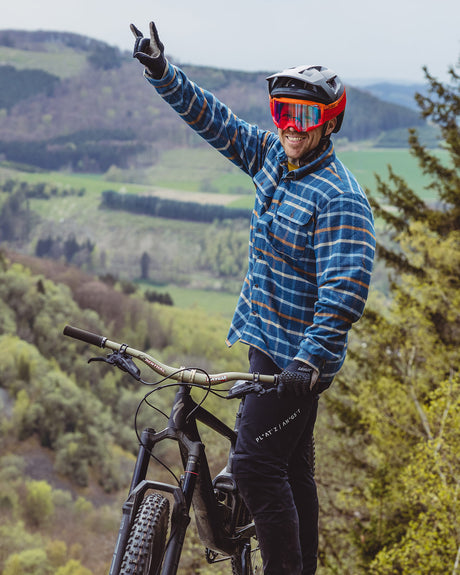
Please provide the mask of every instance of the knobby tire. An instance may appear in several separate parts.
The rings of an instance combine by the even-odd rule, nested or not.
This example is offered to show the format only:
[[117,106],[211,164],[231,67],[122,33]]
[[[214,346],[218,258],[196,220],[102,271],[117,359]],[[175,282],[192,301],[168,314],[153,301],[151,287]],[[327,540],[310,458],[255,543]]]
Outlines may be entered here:
[[157,492],[147,496],[143,501],[134,521],[124,555],[120,575],[157,575],[164,555],[169,519],[169,501]]

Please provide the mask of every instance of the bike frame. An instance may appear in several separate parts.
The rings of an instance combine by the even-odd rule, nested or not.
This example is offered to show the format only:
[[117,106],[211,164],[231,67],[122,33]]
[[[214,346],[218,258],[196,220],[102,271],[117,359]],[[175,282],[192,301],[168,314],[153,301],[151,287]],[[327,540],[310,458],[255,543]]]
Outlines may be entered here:
[[[230,382],[242,381],[253,386],[251,391],[261,392],[261,384],[276,385],[277,376],[254,373],[232,372],[209,374],[193,368],[174,368],[141,351],[110,340],[106,337],[67,325],[62,333],[67,336],[101,348],[107,348],[115,352],[105,358],[91,358],[107,362],[127,372],[138,381],[142,381],[139,369],[131,359],[136,358],[165,379],[169,378],[179,382],[180,387],[176,394],[166,428],[159,432],[149,428],[143,430],[128,497],[123,506],[123,513],[109,575],[119,575],[130,532],[141,504],[147,491],[152,490],[169,494],[174,500],[171,518],[171,531],[167,543],[160,575],[176,575],[185,535],[190,519],[190,508],[193,504],[200,539],[207,549],[207,560],[213,563],[219,553],[227,557],[237,555],[241,557],[243,574],[248,572],[251,549],[249,540],[255,533],[255,527],[243,502],[231,473],[231,462],[236,440],[240,411],[237,416],[235,430],[231,429],[215,416],[194,401],[191,395],[192,384],[205,387]],[[178,444],[184,470],[179,486],[146,479],[155,446],[163,440],[175,440]],[[229,440],[230,452],[227,468],[212,481],[204,447],[197,426],[197,420]],[[242,397],[240,387],[235,393],[226,397]]]
[[[219,480],[212,481],[204,448],[197,426],[197,420],[229,440],[230,444],[230,465],[237,434],[214,415],[196,403],[190,395],[191,387],[183,384],[176,393],[167,427],[158,433],[151,429],[145,429],[141,436],[141,441],[128,498],[123,506],[123,515],[109,575],[118,575],[132,525],[146,492],[150,490],[172,494],[174,498],[171,523],[171,533],[166,546],[161,575],[176,575],[185,535],[190,519],[190,506],[193,506],[200,539],[209,550],[228,556],[234,554],[243,540],[255,533],[253,522],[237,533],[224,530],[223,511],[214,492],[215,485],[219,486]],[[180,487],[146,479],[152,453],[156,445],[165,440],[173,440],[178,443],[184,471]],[[237,491],[229,474],[225,478],[229,490]],[[237,517],[242,512],[235,508],[231,514]],[[239,496],[235,504],[241,506],[245,506]]]

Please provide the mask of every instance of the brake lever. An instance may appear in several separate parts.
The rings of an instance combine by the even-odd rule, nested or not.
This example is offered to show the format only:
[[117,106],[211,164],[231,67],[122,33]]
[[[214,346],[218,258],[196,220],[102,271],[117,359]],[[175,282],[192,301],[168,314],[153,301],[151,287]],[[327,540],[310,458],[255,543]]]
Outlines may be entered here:
[[238,380],[232,387],[228,392],[225,398],[228,399],[242,398],[250,393],[255,393],[259,397],[262,395],[276,391],[276,386],[269,387],[265,387],[259,382],[248,381],[242,380]]
[[132,357],[124,352],[123,345],[118,351],[114,351],[106,357],[102,357],[100,356],[91,358],[88,360],[88,364],[94,361],[101,361],[117,367],[123,371],[126,372],[133,377],[138,381],[141,379],[140,374],[140,370],[133,360]]

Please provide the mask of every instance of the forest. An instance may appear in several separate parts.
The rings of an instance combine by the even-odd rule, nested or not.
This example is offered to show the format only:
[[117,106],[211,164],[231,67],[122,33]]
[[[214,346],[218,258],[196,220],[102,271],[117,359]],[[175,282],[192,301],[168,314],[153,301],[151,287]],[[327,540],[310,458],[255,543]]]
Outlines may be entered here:
[[[2,347],[0,378],[0,574],[5,575],[105,575],[108,571],[137,445],[133,419],[137,406],[149,390],[109,365],[88,362],[98,351],[62,336],[64,324],[72,324],[145,350],[170,365],[197,365],[210,371],[246,370],[246,352],[242,344],[228,350],[224,343],[229,321],[228,314],[208,311],[206,299],[201,306],[183,308],[149,280],[153,276],[180,281],[188,273],[190,286],[198,273],[219,286],[238,287],[246,269],[247,220],[225,220],[210,223],[170,220],[97,208],[103,192],[93,195],[83,186],[59,186],[47,181],[47,173],[30,168],[41,183],[25,183],[10,166],[0,173],[0,340]],[[459,481],[460,477],[460,284],[460,66],[450,70],[449,83],[441,83],[426,70],[427,92],[416,96],[423,122],[410,130],[408,144],[435,202],[427,198],[426,189],[413,188],[390,166],[387,174],[376,174],[376,185],[368,191],[378,226],[378,272],[364,317],[352,331],[347,362],[331,388],[321,398],[316,435],[317,475],[320,503],[320,551],[318,575],[460,575]],[[101,238],[90,239],[84,230],[98,225],[105,230],[114,227],[110,242],[120,247],[129,235],[135,238],[138,278],[116,274]],[[192,522],[179,573],[186,575],[224,575],[231,570],[226,563],[208,566]],[[217,472],[223,465],[227,448],[204,430],[211,467]],[[237,404],[207,397],[205,405],[232,426]],[[11,136],[21,123],[19,103],[1,117],[0,132]],[[437,128],[444,156],[427,146],[419,135],[426,123]],[[30,141],[43,142],[59,137],[52,122],[31,128]],[[97,67],[98,46],[68,34],[66,48],[88,51]],[[165,420],[145,406],[139,412],[137,426],[161,427]],[[44,93],[33,103],[41,112],[47,109],[46,94],[68,89],[43,77]],[[63,201],[91,208],[73,221],[62,219]],[[149,229],[162,238],[161,249],[152,250],[137,232]],[[159,409],[167,410],[170,392],[160,392],[152,400]],[[1,45],[15,51],[15,37],[2,35]],[[176,453],[167,451],[160,455],[175,470]],[[112,51],[114,70],[124,68],[122,56]],[[168,473],[158,465],[158,479],[169,482]],[[224,73],[214,71],[217,88]],[[90,89],[79,84],[80,96]],[[43,214],[55,220],[49,225]]]
[[200,204],[189,202],[181,202],[153,197],[140,196],[132,194],[121,194],[112,190],[105,190],[102,195],[102,206],[108,209],[123,210],[128,212],[172,219],[177,219],[212,223],[213,221],[217,221],[233,219],[250,219],[250,211],[246,209],[228,208],[224,206],[218,206],[206,204]]

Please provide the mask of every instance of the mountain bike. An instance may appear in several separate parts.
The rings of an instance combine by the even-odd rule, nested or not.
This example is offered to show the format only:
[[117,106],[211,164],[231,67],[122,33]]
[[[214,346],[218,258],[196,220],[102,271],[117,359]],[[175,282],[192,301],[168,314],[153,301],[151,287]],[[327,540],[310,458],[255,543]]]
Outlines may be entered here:
[[[263,575],[263,568],[254,523],[241,497],[232,472],[232,457],[236,442],[241,409],[241,403],[236,418],[235,428],[232,429],[194,400],[191,394],[193,388],[198,387],[209,392],[217,385],[235,382],[231,388],[224,390],[226,399],[242,398],[248,393],[262,394],[275,392],[279,377],[252,373],[230,372],[210,374],[198,368],[172,368],[146,353],[110,340],[105,337],[71,326],[65,326],[64,335],[113,351],[105,357],[93,357],[89,361],[103,361],[125,371],[141,383],[152,386],[157,390],[174,384],[178,387],[171,409],[167,425],[161,432],[147,427],[139,436],[139,448],[128,496],[122,508],[122,518],[109,575],[176,575],[192,508],[200,540],[204,546],[206,558],[210,564],[226,560],[230,562],[233,575]],[[161,462],[154,452],[159,443],[172,440],[178,444],[183,472],[174,485],[149,479],[147,474],[151,461]],[[197,423],[200,422],[230,441],[228,463],[217,476],[212,478]],[[138,360],[161,376],[161,381],[150,384],[142,379],[141,372],[134,359]]]

